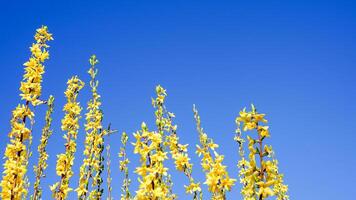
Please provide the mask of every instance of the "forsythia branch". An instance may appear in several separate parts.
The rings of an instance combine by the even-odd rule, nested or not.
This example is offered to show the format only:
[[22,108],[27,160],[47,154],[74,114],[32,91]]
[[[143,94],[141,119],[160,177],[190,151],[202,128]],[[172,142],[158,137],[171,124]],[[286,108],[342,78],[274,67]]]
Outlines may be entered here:
[[107,187],[108,193],[107,200],[112,200],[112,188],[111,184],[112,180],[111,175],[111,166],[110,151],[110,147],[109,143],[106,147],[107,163],[106,161],[107,169]]
[[166,140],[164,144],[168,147],[174,161],[177,170],[183,172],[188,179],[190,184],[187,186],[185,186],[187,193],[193,194],[193,198],[194,200],[202,198],[201,194],[200,182],[196,183],[192,176],[192,164],[188,161],[191,161],[187,152],[187,145],[183,145],[179,143],[179,138],[177,135],[177,125],[173,125],[173,118],[176,116],[172,113],[168,112],[164,104],[167,94],[165,89],[159,85],[156,88],[156,93],[157,97],[154,99],[152,99],[152,104],[155,109],[156,107],[156,120],[157,126],[164,130],[168,132],[168,135],[165,136]]
[[194,117],[196,121],[197,130],[199,134],[200,145],[197,145],[197,149],[196,153],[200,156],[202,156],[201,165],[205,173],[206,171],[206,181],[204,182],[208,187],[209,190],[212,194],[212,199],[217,200],[221,200],[226,199],[226,191],[230,191],[236,180],[230,178],[226,169],[226,166],[222,164],[224,156],[217,153],[215,149],[218,148],[218,145],[214,143],[214,141],[210,138],[208,136],[203,130],[201,126],[201,122],[200,117],[196,108],[194,104],[193,107]]
[[[266,124],[265,114],[258,113],[253,104],[252,109],[248,112],[244,109],[240,111],[239,116],[235,119],[238,127],[236,132],[235,141],[237,141],[240,146],[240,153],[241,159],[238,163],[240,180],[243,186],[241,192],[245,200],[259,199],[262,200],[272,196],[276,196],[278,200],[288,200],[289,198],[287,194],[288,187],[283,182],[283,175],[278,172],[278,162],[274,157],[272,146],[264,145],[263,143],[264,139],[270,137],[269,127],[260,124]],[[248,159],[245,159],[242,146],[244,141],[242,138],[240,127],[241,122],[244,131],[255,131],[258,136],[254,138],[248,135],[247,134],[248,146]],[[259,162],[255,161],[258,154]]]
[[131,181],[129,178],[128,165],[130,161],[129,160],[127,156],[126,149],[126,145],[128,140],[128,136],[124,131],[121,136],[121,142],[122,146],[120,148],[119,155],[118,155],[120,159],[119,166],[120,171],[124,173],[124,176],[123,185],[121,188],[121,192],[122,192],[121,196],[121,200],[130,200],[131,196],[131,194],[129,190],[129,188]]
[[[101,146],[103,142],[103,138],[100,136],[102,128],[102,124],[103,114],[100,109],[101,103],[100,96],[97,92],[97,88],[99,83],[96,78],[98,71],[95,67],[98,61],[95,55],[92,55],[89,60],[90,66],[91,66],[87,73],[91,76],[90,84],[92,96],[87,106],[86,121],[85,128],[86,132],[85,145],[85,149],[83,153],[85,157],[82,165],[80,168],[80,172],[79,185],[76,190],[79,199],[86,199],[87,195],[100,195],[95,191],[89,188],[90,181],[91,179],[94,187],[97,183],[96,179],[98,178],[96,172],[100,170],[100,161],[99,161],[101,154]],[[95,174],[95,176],[92,175]]]
[[63,136],[66,141],[65,146],[65,152],[57,156],[57,163],[56,168],[57,174],[60,178],[60,181],[51,186],[50,187],[54,198],[58,200],[62,200],[67,199],[68,193],[73,190],[69,186],[69,181],[73,174],[72,168],[74,161],[74,155],[76,151],[76,140],[78,132],[79,126],[79,122],[80,114],[82,109],[77,101],[77,97],[80,90],[84,87],[84,83],[79,78],[75,76],[68,80],[67,84],[68,84],[67,90],[65,91],[65,95],[67,99],[67,103],[63,109],[66,113],[62,121],[62,130],[68,132]]
[[45,120],[45,125],[43,129],[42,128],[42,133],[39,146],[38,147],[38,151],[39,155],[38,162],[37,166],[34,166],[34,171],[36,175],[34,186],[34,191],[33,195],[31,199],[36,200],[41,199],[42,193],[42,188],[40,187],[41,179],[41,178],[45,176],[44,171],[47,167],[48,165],[46,162],[48,158],[48,152],[47,154],[46,149],[48,142],[48,141],[53,132],[51,129],[52,118],[52,114],[54,109],[54,97],[50,96],[47,102],[47,106],[48,106],[46,113]]
[[2,189],[1,192],[1,199],[6,200],[4,199],[18,200],[26,196],[28,192],[26,189],[25,177],[27,170],[28,160],[30,155],[26,144],[30,142],[31,138],[31,130],[26,127],[26,119],[33,120],[34,115],[29,106],[30,102],[34,106],[40,102],[39,98],[41,94],[41,90],[42,76],[44,72],[44,61],[48,59],[49,57],[47,41],[53,40],[52,35],[48,31],[47,26],[43,26],[36,30],[35,41],[30,48],[31,52],[31,58],[24,64],[25,68],[25,72],[23,76],[23,80],[20,87],[21,95],[20,93],[21,99],[27,102],[24,104],[19,104],[12,113],[11,126],[11,132],[9,133],[10,143],[7,144],[4,156],[5,158],[4,169],[2,179],[0,184]]

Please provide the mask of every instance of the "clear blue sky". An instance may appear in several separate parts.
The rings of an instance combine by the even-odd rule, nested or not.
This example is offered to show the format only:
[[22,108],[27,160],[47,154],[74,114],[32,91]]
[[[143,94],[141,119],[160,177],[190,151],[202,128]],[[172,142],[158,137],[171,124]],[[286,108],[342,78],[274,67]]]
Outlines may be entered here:
[[[46,64],[46,72],[44,76],[43,97],[53,94],[57,99],[54,117],[54,134],[50,140],[48,148],[50,156],[47,176],[43,181],[44,199],[49,199],[49,186],[59,179],[55,174],[55,155],[64,151],[62,133],[60,126],[66,81],[71,75],[78,75],[87,82],[88,57],[95,52],[99,59],[99,78],[106,123],[111,122],[114,128],[131,133],[139,128],[141,122],[146,121],[153,128],[154,111],[150,99],[154,94],[154,86],[161,83],[168,91],[167,108],[175,113],[182,143],[190,143],[189,151],[195,162],[193,175],[203,183],[203,177],[194,148],[198,140],[192,113],[192,103],[197,104],[206,132],[220,144],[219,152],[226,155],[226,163],[231,176],[237,177],[236,165],[238,156],[236,145],[232,139],[235,127],[234,120],[240,109],[253,102],[261,112],[265,112],[270,123],[272,137],[269,141],[273,145],[286,181],[290,188],[291,199],[302,200],[329,199],[354,199],[354,189],[356,157],[354,153],[356,138],[356,40],[356,4],[346,0],[314,1],[208,1],[119,1],[55,1],[23,1],[3,2],[0,14],[0,54],[2,78],[0,101],[0,147],[3,155],[10,126],[11,111],[20,101],[18,88],[23,72],[22,64],[27,60],[35,29],[43,24],[48,26],[55,39],[50,45],[50,59]],[[122,181],[118,169],[118,152],[120,135],[112,135],[108,141],[112,147],[113,194],[118,200]],[[73,187],[76,187],[83,148],[84,133],[81,129],[78,140],[79,144],[74,168],[75,174]],[[45,109],[40,107],[37,111],[33,151],[37,147]],[[172,169],[175,183],[174,190],[182,199],[190,199],[184,194],[182,185],[188,183]],[[80,96],[82,107],[86,105],[90,93],[87,86]],[[240,199],[239,185],[228,195],[228,199]],[[33,154],[30,165],[37,163],[37,153]],[[131,171],[139,158],[132,156]],[[30,168],[30,177],[33,182],[33,172]],[[69,199],[76,199],[73,191]],[[138,184],[134,183],[131,189],[135,190]]]

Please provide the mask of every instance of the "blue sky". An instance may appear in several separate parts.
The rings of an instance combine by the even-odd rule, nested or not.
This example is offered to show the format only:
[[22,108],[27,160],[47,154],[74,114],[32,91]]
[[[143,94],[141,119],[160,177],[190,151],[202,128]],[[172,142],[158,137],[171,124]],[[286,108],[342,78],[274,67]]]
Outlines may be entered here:
[[[47,149],[50,155],[47,177],[43,180],[44,199],[50,199],[49,186],[59,179],[55,174],[55,155],[64,152],[62,133],[60,126],[66,81],[71,75],[78,75],[87,82],[88,57],[94,53],[99,57],[99,79],[106,124],[111,122],[113,127],[130,134],[139,128],[144,120],[153,129],[154,115],[150,98],[154,96],[154,86],[161,83],[168,91],[167,108],[175,114],[182,143],[190,143],[189,153],[195,162],[193,175],[202,182],[204,178],[195,152],[195,145],[198,141],[192,110],[193,102],[198,106],[205,131],[221,146],[218,151],[226,156],[225,162],[231,176],[237,177],[237,147],[232,139],[235,127],[234,120],[240,109],[253,102],[261,112],[267,113],[272,136],[268,142],[273,145],[280,163],[280,171],[285,174],[285,182],[289,185],[291,199],[307,200],[324,199],[353,199],[354,180],[356,180],[354,147],[356,140],[356,71],[355,67],[356,59],[356,3],[347,0],[311,1],[138,1],[112,1],[16,1],[3,3],[0,15],[0,52],[2,79],[0,86],[0,123],[0,147],[3,155],[10,126],[11,111],[20,101],[18,88],[23,72],[22,64],[27,60],[35,29],[46,24],[56,39],[50,43],[50,59],[46,64],[43,87],[43,98],[53,94],[56,99],[53,128],[54,132]],[[118,200],[122,181],[118,168],[119,133],[106,140],[112,146],[113,195]],[[78,138],[78,149],[74,168],[75,174],[72,186],[76,188],[82,156],[84,133],[82,129]],[[33,151],[38,145],[45,109],[37,108]],[[190,199],[184,193],[182,185],[188,182],[172,168],[173,179],[176,183],[173,190],[183,199]],[[89,86],[80,95],[81,105],[85,107],[89,97]],[[240,199],[239,184],[228,194],[228,199]],[[129,153],[132,158],[131,172],[139,157]],[[37,153],[33,154],[30,165],[37,163]],[[30,167],[29,176],[33,181],[33,172]],[[135,190],[138,183],[133,183],[131,189]],[[75,199],[75,193],[71,193],[70,199]],[[131,173],[132,179],[136,182],[136,177]]]

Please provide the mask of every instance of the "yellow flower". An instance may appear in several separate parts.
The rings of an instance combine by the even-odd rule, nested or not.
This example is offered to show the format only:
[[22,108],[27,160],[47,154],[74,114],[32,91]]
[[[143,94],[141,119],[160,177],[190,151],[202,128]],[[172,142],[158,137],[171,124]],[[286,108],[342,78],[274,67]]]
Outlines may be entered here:
[[259,131],[261,136],[264,137],[269,137],[270,135],[269,136],[269,132],[268,128],[270,127],[266,126],[259,126],[257,130]]
[[175,164],[176,168],[180,171],[184,171],[184,168],[189,167],[187,168],[191,168],[191,164],[189,162],[190,159],[189,158],[186,154],[180,153],[176,153],[178,154],[174,154]]
[[185,186],[187,194],[188,193],[193,194],[195,192],[201,192],[201,190],[200,183],[196,183],[192,182],[187,186]]

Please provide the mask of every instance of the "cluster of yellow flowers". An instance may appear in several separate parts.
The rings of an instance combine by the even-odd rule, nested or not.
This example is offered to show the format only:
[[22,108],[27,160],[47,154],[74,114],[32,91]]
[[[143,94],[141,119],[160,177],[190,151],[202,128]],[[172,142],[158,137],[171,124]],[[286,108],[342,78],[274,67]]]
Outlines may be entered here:
[[173,118],[175,117],[174,113],[168,112],[164,104],[167,94],[165,89],[159,85],[156,88],[156,95],[157,95],[156,99],[152,99],[152,104],[154,108],[156,108],[155,114],[156,118],[156,124],[159,130],[168,132],[165,139],[164,145],[168,147],[171,155],[173,159],[177,170],[183,172],[186,177],[187,177],[189,181],[189,185],[185,187],[187,193],[193,194],[193,199],[202,199],[202,195],[201,190],[200,183],[196,183],[192,176],[192,166],[189,156],[187,152],[187,148],[188,144],[184,145],[179,143],[179,138],[177,134],[177,125],[173,125]]
[[31,51],[31,58],[24,64],[25,68],[25,72],[23,76],[23,80],[20,87],[21,95],[22,99],[26,100],[26,104],[19,104],[12,113],[10,138],[10,144],[7,145],[4,156],[5,156],[6,160],[4,164],[4,170],[1,185],[2,189],[1,194],[1,199],[19,199],[26,196],[27,192],[24,181],[27,170],[28,160],[31,154],[28,152],[26,142],[31,143],[31,129],[26,127],[26,119],[31,120],[31,125],[33,122],[34,113],[30,110],[29,103],[30,103],[34,106],[40,104],[41,102],[39,98],[41,94],[41,90],[42,76],[44,72],[44,62],[49,56],[47,49],[49,47],[46,42],[53,39],[46,26],[43,26],[36,30],[35,38],[36,43],[32,44]]
[[121,200],[128,200],[131,198],[131,194],[129,188],[131,181],[129,178],[129,172],[128,168],[129,160],[127,157],[126,149],[126,145],[128,140],[128,136],[124,131],[121,136],[121,141],[122,147],[120,147],[119,155],[118,155],[120,159],[119,164],[120,171],[124,173],[124,176],[123,185],[121,188],[122,193],[121,196]]
[[144,179],[140,183],[140,188],[137,194],[136,198],[148,198],[146,194],[154,195],[151,197],[148,196],[149,199],[176,199],[177,195],[172,193],[172,185],[171,176],[167,173],[168,169],[163,166],[164,160],[168,160],[167,153],[169,151],[174,161],[175,166],[177,170],[183,172],[189,180],[190,184],[186,188],[186,192],[194,195],[193,199],[202,199],[200,184],[195,182],[192,176],[192,166],[187,151],[187,145],[183,145],[179,143],[179,138],[177,135],[177,126],[172,123],[174,117],[174,113],[168,112],[164,104],[167,94],[165,89],[159,85],[156,88],[156,98],[151,100],[153,107],[156,108],[155,113],[157,132],[149,131],[145,123],[142,123],[141,130],[134,135],[137,141],[135,144],[135,153],[139,153],[141,156],[141,167],[136,168],[136,172]]
[[[234,184],[236,180],[229,177],[228,173],[226,169],[226,166],[222,164],[224,156],[217,153],[215,149],[219,147],[212,139],[208,137],[201,126],[201,121],[197,109],[193,105],[193,109],[195,120],[196,120],[197,130],[199,134],[199,138],[201,146],[197,144],[197,149],[196,153],[200,156],[202,156],[201,165],[203,169],[206,173],[206,181],[204,182],[208,187],[209,190],[212,194],[212,199],[217,200],[221,200],[226,199],[226,192],[231,190],[231,188]],[[214,156],[210,153],[213,152]]]
[[8,144],[6,148],[5,153],[6,160],[4,166],[3,178],[1,182],[2,191],[1,196],[2,199],[21,199],[22,195],[28,194],[24,186],[24,182],[23,180],[27,170],[26,166],[27,162],[27,152],[26,145],[23,143],[29,139],[31,132],[25,125],[25,121],[23,119],[29,118],[31,121],[34,115],[27,106],[23,105],[19,105],[13,112],[11,122],[12,129],[8,136],[11,138],[10,144]]
[[57,175],[61,178],[60,181],[51,186],[50,188],[53,194],[53,197],[58,200],[62,200],[67,198],[68,193],[73,189],[69,187],[69,181],[73,174],[72,168],[74,161],[74,155],[76,151],[76,140],[78,132],[79,126],[79,122],[80,114],[82,109],[77,99],[79,91],[84,87],[84,83],[79,78],[75,76],[68,80],[67,84],[68,86],[65,95],[67,99],[67,103],[63,109],[66,113],[62,120],[62,124],[61,129],[67,132],[63,137],[66,141],[65,146],[65,152],[57,156],[57,162],[56,169]]
[[167,158],[167,152],[164,151],[163,143],[163,139],[161,134],[153,131],[149,131],[144,121],[141,126],[141,130],[136,132],[134,136],[137,142],[133,143],[134,147],[134,154],[140,154],[140,158],[141,166],[136,168],[135,172],[143,178],[138,178],[140,185],[136,195],[136,199],[141,200],[155,200],[174,199],[173,195],[169,193],[169,187],[166,183],[167,174],[168,168],[164,167],[163,163]]
[[[266,199],[272,196],[276,196],[278,200],[288,200],[289,198],[287,194],[288,187],[283,182],[283,175],[278,172],[278,161],[274,158],[274,154],[271,146],[265,145],[263,143],[264,139],[270,136],[268,126],[260,125],[266,123],[265,114],[258,113],[255,107],[252,104],[252,110],[248,113],[245,108],[240,112],[239,117],[236,118],[236,122],[238,127],[236,131],[235,141],[237,141],[240,146],[240,154],[243,158],[238,162],[240,181],[244,185],[241,192],[245,200]],[[248,146],[248,159],[245,159],[243,148],[244,139],[242,137],[240,125],[242,123],[244,131],[255,130],[257,133],[257,137],[253,138],[247,134]],[[256,162],[256,154],[259,160]]]
[[38,159],[38,165],[33,167],[36,174],[36,179],[34,185],[34,192],[32,196],[32,200],[42,199],[41,198],[42,194],[42,190],[40,186],[41,179],[44,175],[44,171],[47,167],[48,165],[46,162],[48,158],[48,154],[46,151],[46,147],[48,143],[49,138],[52,134],[52,130],[50,129],[52,121],[52,117],[51,116],[53,112],[54,106],[54,97],[50,96],[47,102],[48,108],[46,112],[45,121],[45,125],[42,131],[42,133],[39,146],[38,147],[39,158]]
[[48,41],[53,40],[52,35],[48,31],[48,29],[45,25],[37,30],[35,37],[36,43],[33,43],[30,49],[32,54],[30,60],[24,63],[25,69],[25,73],[23,77],[23,82],[22,80],[20,90],[22,93],[20,95],[23,99],[32,103],[32,105],[36,105],[41,102],[38,98],[41,96],[42,87],[41,86],[42,80],[42,76],[44,72],[44,67],[43,62],[49,58],[49,53],[46,49],[50,47],[45,43]]
[[[165,104],[167,93],[165,89],[159,85],[155,89],[156,97],[152,99],[152,104],[155,110],[155,124],[157,130],[151,132],[143,121],[140,130],[133,134],[135,140],[134,145],[134,153],[140,155],[140,166],[136,167],[135,172],[138,176],[139,187],[134,196],[130,193],[129,160],[126,150],[126,146],[129,139],[124,131],[121,136],[121,145],[119,153],[120,162],[119,167],[124,176],[123,184],[121,188],[121,200],[173,200],[179,198],[173,192],[173,182],[165,164],[170,154],[175,167],[179,172],[183,173],[190,183],[184,186],[186,193],[191,194],[194,200],[203,200],[203,193],[200,183],[195,181],[192,175],[193,165],[188,154],[188,144],[180,144],[176,126],[173,122],[175,115],[167,110]],[[36,30],[35,39],[36,43],[32,44],[31,51],[31,56],[28,62],[24,63],[25,71],[20,88],[22,100],[27,102],[19,105],[12,111],[11,128],[9,135],[10,141],[5,150],[5,159],[3,175],[0,185],[2,189],[0,197],[5,200],[18,200],[27,198],[29,184],[26,174],[31,153],[30,148],[32,141],[32,128],[34,121],[34,114],[30,108],[43,104],[47,104],[45,123],[38,148],[38,165],[34,166],[35,178],[32,200],[41,199],[42,195],[41,180],[47,167],[48,154],[46,148],[51,134],[52,115],[54,108],[54,97],[50,96],[47,101],[40,101],[42,77],[44,70],[44,61],[49,58],[47,41],[54,40],[45,25]],[[236,120],[237,126],[234,139],[239,145],[238,152],[242,159],[238,162],[240,182],[242,186],[241,193],[245,200],[264,200],[274,197],[278,200],[288,200],[288,188],[283,181],[283,175],[279,173],[278,162],[275,158],[272,147],[263,143],[270,135],[269,128],[266,124],[265,114],[258,113],[253,104],[251,111],[242,110]],[[87,105],[85,128],[86,133],[83,163],[80,168],[79,183],[76,189],[78,199],[93,199],[98,200],[103,198],[102,177],[104,170],[104,137],[116,132],[102,127],[103,115],[101,108],[101,98],[97,91],[99,83],[96,79],[98,71],[96,67],[98,59],[94,55],[89,58],[90,67],[88,71],[90,78],[91,97]],[[64,93],[67,101],[63,109],[65,113],[61,128],[64,133],[65,145],[65,152],[57,156],[56,173],[61,179],[50,187],[54,199],[61,200],[67,199],[71,190],[70,180],[73,175],[72,169],[77,146],[76,142],[79,129],[79,120],[82,109],[77,99],[79,94],[85,83],[75,76],[67,81],[67,89]],[[196,153],[201,159],[201,166],[205,175],[205,182],[213,200],[225,200],[227,192],[231,190],[237,180],[230,177],[227,171],[227,167],[223,164],[224,156],[215,151],[219,146],[202,130],[200,117],[194,105],[193,110],[200,143],[197,147]],[[107,143],[106,150],[106,169],[107,199],[112,200],[110,147]],[[242,130],[256,132],[255,138],[250,135],[243,136]],[[243,146],[247,140],[247,147]]]

